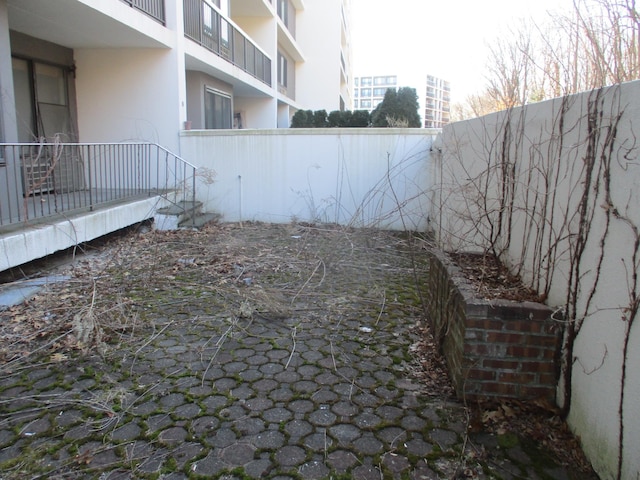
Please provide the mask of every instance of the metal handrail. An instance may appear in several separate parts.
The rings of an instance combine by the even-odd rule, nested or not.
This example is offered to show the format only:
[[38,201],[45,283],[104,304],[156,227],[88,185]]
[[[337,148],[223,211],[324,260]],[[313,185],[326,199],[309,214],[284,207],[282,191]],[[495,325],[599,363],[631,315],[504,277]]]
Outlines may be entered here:
[[12,225],[73,212],[92,211],[101,206],[131,199],[161,195],[177,202],[182,201],[191,202],[195,209],[196,193],[196,167],[158,144],[133,142],[124,143],[0,143],[0,157],[4,160],[0,165],[0,226]]
[[164,0],[122,0],[123,2],[136,9],[144,13],[149,16],[163,25],[165,25],[165,11]]

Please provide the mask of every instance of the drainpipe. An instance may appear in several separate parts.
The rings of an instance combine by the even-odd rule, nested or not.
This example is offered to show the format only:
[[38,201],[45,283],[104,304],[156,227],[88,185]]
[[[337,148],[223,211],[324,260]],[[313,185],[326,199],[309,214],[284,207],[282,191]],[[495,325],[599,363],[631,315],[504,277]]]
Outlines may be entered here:
[[239,218],[240,228],[242,228],[242,204],[243,198],[242,183],[242,179],[241,175],[238,175],[239,187]]

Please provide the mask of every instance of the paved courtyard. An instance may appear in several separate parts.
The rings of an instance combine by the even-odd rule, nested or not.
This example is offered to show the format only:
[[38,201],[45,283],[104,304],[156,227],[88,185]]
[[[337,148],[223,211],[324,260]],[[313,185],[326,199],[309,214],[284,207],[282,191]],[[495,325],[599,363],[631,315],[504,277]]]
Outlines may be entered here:
[[199,232],[149,232],[116,239],[61,270],[72,278],[48,288],[26,304],[0,312],[4,339],[0,367],[0,478],[75,478],[376,479],[456,479],[460,478],[549,479],[585,478],[582,473],[559,465],[543,447],[511,433],[495,434],[471,429],[467,408],[454,399],[425,327],[416,280],[426,275],[419,241],[384,232],[295,225],[247,225],[216,225]]

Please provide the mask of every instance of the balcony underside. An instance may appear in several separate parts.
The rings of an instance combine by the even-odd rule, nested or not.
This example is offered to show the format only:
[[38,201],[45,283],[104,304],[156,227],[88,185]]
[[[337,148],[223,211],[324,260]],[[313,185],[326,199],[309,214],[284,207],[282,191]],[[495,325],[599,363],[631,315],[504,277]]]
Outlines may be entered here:
[[[153,19],[123,2],[114,0],[108,13],[97,10],[77,0],[8,0],[9,28],[16,31],[69,48],[165,48],[169,46],[161,40],[166,33],[165,28]],[[142,31],[155,32],[157,36],[147,35]]]

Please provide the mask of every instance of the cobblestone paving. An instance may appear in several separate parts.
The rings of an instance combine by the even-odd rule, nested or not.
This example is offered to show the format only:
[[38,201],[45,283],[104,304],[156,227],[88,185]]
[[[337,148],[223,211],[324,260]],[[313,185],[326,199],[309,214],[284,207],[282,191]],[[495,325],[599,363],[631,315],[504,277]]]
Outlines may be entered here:
[[[225,282],[240,295],[234,299],[219,288],[195,289],[193,285],[222,285],[201,276],[204,259],[179,256],[195,266],[176,275],[170,291],[128,283],[127,292],[138,302],[133,312],[147,322],[145,327],[126,338],[136,340],[110,344],[105,352],[72,356],[64,361],[25,364],[0,377],[0,478],[193,478],[354,479],[523,478],[556,479],[574,478],[572,472],[540,460],[518,442],[486,434],[468,436],[465,409],[453,399],[433,396],[411,372],[413,346],[417,341],[415,325],[420,319],[410,259],[398,237],[372,232],[363,234],[284,227],[256,226],[197,234],[197,251],[237,256],[237,264],[230,265]],[[158,262],[171,255],[168,241]],[[289,309],[264,307],[276,300]],[[132,276],[143,267],[127,264]],[[179,290],[175,282],[190,286]]]

